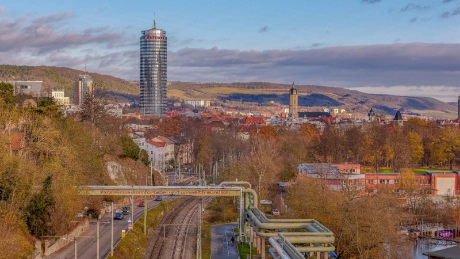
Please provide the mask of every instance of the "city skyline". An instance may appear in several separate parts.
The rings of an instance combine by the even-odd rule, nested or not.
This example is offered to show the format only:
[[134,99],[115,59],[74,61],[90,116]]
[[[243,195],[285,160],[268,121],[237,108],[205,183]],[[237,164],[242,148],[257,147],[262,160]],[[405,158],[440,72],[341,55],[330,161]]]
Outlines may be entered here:
[[140,1],[135,6],[117,1],[91,3],[87,1],[73,1],[65,2],[49,1],[38,4],[32,1],[0,2],[0,19],[2,36],[0,40],[0,62],[4,64],[61,66],[83,70],[86,64],[88,71],[107,74],[130,80],[139,80],[139,31],[153,26],[153,20],[157,19],[157,26],[168,31],[168,81],[215,82],[244,82],[257,81],[289,84],[292,80],[298,85],[310,84],[348,88],[365,92],[434,97],[444,101],[456,101],[459,92],[460,36],[456,25],[460,19],[460,0],[427,0],[415,2],[391,0],[319,1],[292,1],[288,3],[269,1],[248,3],[241,1],[226,2],[196,1],[192,3],[177,1],[173,3]]

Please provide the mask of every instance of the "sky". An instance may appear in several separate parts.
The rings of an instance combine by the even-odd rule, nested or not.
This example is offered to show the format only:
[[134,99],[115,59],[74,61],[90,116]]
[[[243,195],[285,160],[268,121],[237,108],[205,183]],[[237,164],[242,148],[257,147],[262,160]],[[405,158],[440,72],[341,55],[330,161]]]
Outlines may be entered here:
[[371,93],[433,97],[443,101],[456,101],[460,91],[460,0],[292,0],[288,1],[256,0],[199,0],[189,1],[171,0],[167,1],[141,0],[132,1],[110,0],[60,0],[0,0],[0,64],[27,65],[40,65],[66,67],[98,73],[111,75],[129,80],[139,80],[139,40],[142,30],[152,29],[155,18],[157,27],[166,31],[168,43],[168,81],[209,82],[267,82],[303,85],[320,85],[341,87]]

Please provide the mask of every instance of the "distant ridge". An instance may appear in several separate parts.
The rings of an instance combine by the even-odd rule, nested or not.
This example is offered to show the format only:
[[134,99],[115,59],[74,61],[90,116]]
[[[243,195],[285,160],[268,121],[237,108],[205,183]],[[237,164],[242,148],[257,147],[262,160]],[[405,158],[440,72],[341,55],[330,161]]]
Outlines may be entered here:
[[[349,112],[366,112],[371,108],[375,108],[378,112],[393,115],[398,110],[403,108],[424,114],[440,117],[456,118],[457,112],[457,103],[446,103],[430,97],[409,97],[392,95],[372,94],[337,87],[310,85],[296,85],[299,95],[299,105],[308,107],[321,106],[342,108]],[[93,78],[96,91],[111,99],[124,102],[139,102],[139,90],[138,81],[129,81],[112,76],[61,67],[45,66],[30,66],[0,65],[0,81],[19,80],[43,80],[43,89],[64,89],[66,96],[73,97],[73,84],[80,74],[88,74]],[[292,84],[281,84],[265,82],[205,83],[170,81],[168,85],[168,98],[174,97],[181,99],[204,99],[219,102],[238,100],[245,102],[255,102],[262,103],[270,101],[287,104],[287,93]]]

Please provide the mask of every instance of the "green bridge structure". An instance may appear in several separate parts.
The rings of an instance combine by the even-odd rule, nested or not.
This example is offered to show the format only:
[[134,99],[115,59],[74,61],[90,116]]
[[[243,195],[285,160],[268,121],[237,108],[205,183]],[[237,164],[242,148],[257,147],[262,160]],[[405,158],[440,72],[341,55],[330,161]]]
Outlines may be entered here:
[[[329,259],[329,253],[335,251],[334,242],[334,233],[314,219],[275,219],[267,218],[265,214],[258,209],[258,198],[257,194],[251,187],[250,183],[241,181],[235,182],[224,182],[217,186],[84,186],[79,188],[79,195],[100,195],[131,196],[132,204],[135,196],[171,195],[190,196],[222,196],[239,197],[239,234],[238,239],[242,242],[250,243],[257,251],[261,258],[265,258],[266,250],[267,239],[271,246],[269,252],[274,258],[289,259],[304,259],[307,252],[313,257]],[[144,208],[144,233],[146,233],[146,225],[147,205]]]

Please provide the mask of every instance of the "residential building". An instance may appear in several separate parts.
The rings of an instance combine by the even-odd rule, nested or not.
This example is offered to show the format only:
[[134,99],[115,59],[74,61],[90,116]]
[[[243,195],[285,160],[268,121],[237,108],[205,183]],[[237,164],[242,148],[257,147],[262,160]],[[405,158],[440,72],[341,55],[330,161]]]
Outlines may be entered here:
[[332,190],[341,190],[344,188],[352,188],[359,191],[364,191],[365,187],[365,175],[360,173],[360,164],[336,164],[316,163],[314,164],[299,164],[297,170],[298,174],[306,175],[310,177],[324,179]]
[[167,87],[167,42],[166,31],[156,28],[156,24],[154,21],[154,27],[151,29],[142,31],[142,35],[140,38],[140,111],[141,115],[148,115],[165,116],[167,103],[166,95]]
[[192,144],[194,143],[182,136],[176,136],[168,138],[174,143],[174,148],[175,158],[176,164],[184,165],[193,163],[194,162],[193,157],[193,147],[195,146]]
[[[298,164],[297,173],[311,177],[324,179],[328,184],[332,190],[341,190],[344,186],[353,187],[358,190],[366,191],[366,193],[376,193],[380,189],[390,189],[398,193],[404,194],[408,191],[402,189],[401,181],[405,181],[400,173],[371,173],[361,174],[359,164],[333,164],[317,163],[315,164]],[[447,172],[428,172],[421,174],[415,174],[415,183],[413,191],[422,192],[426,194],[441,196],[455,196],[459,194],[460,187],[459,176],[459,172],[455,171],[449,171]]]
[[150,164],[151,163],[155,169],[159,171],[164,171],[166,168],[165,164],[166,166],[167,160],[165,159],[166,149],[166,144],[165,142],[155,141],[151,139],[146,139],[144,148],[147,152],[149,157]]
[[194,107],[209,107],[211,103],[211,101],[207,100],[185,100],[185,104],[192,105]]
[[74,104],[78,105],[82,105],[86,101],[86,97],[89,96],[93,96],[93,90],[94,92],[93,85],[93,79],[88,75],[79,75],[79,79],[75,82],[74,87]]
[[163,142],[165,143],[164,147],[165,147],[164,153],[164,157],[166,165],[168,165],[170,161],[175,159],[174,152],[174,142],[167,138],[162,136],[159,136],[154,138],[153,137],[153,141],[159,142]]

